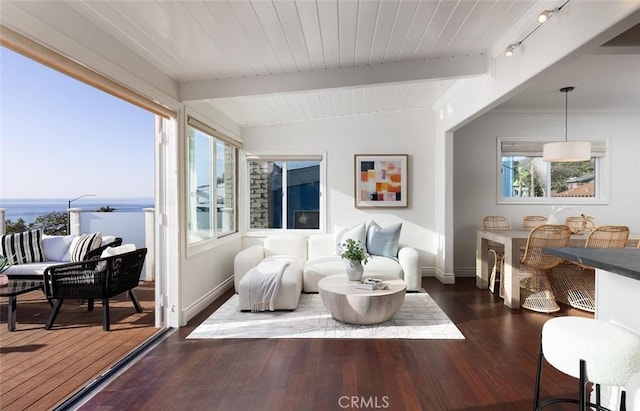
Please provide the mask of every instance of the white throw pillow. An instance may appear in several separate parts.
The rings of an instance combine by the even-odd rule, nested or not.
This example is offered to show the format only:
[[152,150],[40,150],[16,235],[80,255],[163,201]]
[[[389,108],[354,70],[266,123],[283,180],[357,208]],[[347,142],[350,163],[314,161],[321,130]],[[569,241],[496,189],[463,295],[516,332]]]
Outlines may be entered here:
[[47,261],[65,261],[69,261],[68,258],[65,260],[65,255],[69,256],[69,250],[72,242],[75,237],[71,235],[63,236],[56,236],[44,235],[42,241],[43,250]]
[[123,245],[115,247],[108,247],[104,249],[100,257],[100,258],[104,258],[126,253],[131,252],[136,250],[136,248],[135,244],[123,244]]
[[366,245],[366,223],[361,223],[350,228],[339,231],[336,236],[336,254],[340,254],[341,245],[348,239],[352,239],[357,242],[359,241],[364,249],[365,253],[367,252]]

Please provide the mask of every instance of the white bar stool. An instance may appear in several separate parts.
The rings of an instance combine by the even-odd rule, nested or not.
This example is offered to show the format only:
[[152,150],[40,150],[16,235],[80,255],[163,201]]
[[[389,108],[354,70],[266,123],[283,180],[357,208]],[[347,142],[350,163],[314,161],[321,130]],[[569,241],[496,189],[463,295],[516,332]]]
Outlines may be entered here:
[[[534,397],[534,410],[538,411],[550,404],[560,402],[577,403],[581,411],[594,408],[598,410],[610,410],[600,405],[600,384],[624,387],[632,376],[640,371],[640,335],[626,328],[608,322],[581,317],[566,316],[549,319],[543,327],[537,369]],[[566,374],[579,379],[579,399],[553,398],[540,403],[540,392],[543,358],[553,367]],[[585,387],[587,382],[595,383],[596,387],[596,404],[590,403],[586,397]],[[620,410],[625,411],[625,392],[622,391]]]
[[626,387],[625,386],[626,391],[627,411],[640,411],[640,371],[631,377],[627,382]]

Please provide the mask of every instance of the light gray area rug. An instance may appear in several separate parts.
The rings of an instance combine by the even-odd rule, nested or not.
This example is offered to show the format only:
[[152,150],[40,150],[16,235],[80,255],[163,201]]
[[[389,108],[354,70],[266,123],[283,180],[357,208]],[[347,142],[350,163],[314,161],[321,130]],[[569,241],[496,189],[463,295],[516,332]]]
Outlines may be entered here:
[[427,293],[408,293],[398,313],[390,320],[384,323],[375,325],[351,325],[334,320],[322,304],[319,294],[306,294],[302,293],[298,308],[294,311],[282,311],[253,313],[239,311],[237,293],[233,296],[190,334],[187,339],[266,338],[346,338],[375,339],[464,339],[463,335],[453,323]]

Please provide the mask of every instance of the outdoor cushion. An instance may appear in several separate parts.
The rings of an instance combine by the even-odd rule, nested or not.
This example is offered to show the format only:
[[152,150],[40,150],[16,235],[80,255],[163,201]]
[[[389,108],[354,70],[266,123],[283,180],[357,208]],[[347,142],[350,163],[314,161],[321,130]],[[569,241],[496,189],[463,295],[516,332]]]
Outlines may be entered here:
[[97,248],[101,245],[102,240],[101,233],[97,232],[92,234],[84,234],[80,236],[73,239],[70,249],[70,262],[79,262],[83,260],[87,252]]
[[44,235],[42,239],[42,244],[44,253],[47,261],[65,261],[65,255],[69,256],[69,249],[73,240],[75,236],[70,235],[64,236],[58,236]]
[[106,247],[101,254],[100,258],[103,258],[112,256],[129,252],[137,250],[135,244],[123,244],[123,245],[115,247]]
[[45,262],[41,262],[22,264],[17,264],[13,265],[7,269],[4,273],[9,276],[19,276],[40,277],[43,275],[46,268],[53,265],[68,263],[68,261],[64,262],[60,261],[47,261]]
[[45,256],[42,247],[42,230],[32,230],[19,233],[4,235],[0,236],[0,255],[4,256],[8,259],[10,264],[21,264],[45,261]]

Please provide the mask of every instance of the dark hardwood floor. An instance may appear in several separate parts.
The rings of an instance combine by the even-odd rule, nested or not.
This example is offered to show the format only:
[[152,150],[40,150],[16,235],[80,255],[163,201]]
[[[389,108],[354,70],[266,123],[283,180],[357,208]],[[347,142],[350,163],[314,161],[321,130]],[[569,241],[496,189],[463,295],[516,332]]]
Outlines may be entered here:
[[[387,340],[275,339],[185,340],[186,336],[225,300],[231,296],[231,291],[160,344],[86,403],[81,409],[90,410],[290,410],[332,410],[351,409],[505,411],[531,410],[537,353],[541,328],[550,315],[506,308],[500,298],[475,287],[474,278],[457,279],[457,285],[442,285],[434,278],[425,278],[423,286],[464,334],[466,340]],[[550,367],[545,367],[542,396],[575,396],[577,384],[573,378],[565,376]],[[564,307],[557,315],[592,316],[587,313]],[[560,406],[552,410],[574,409]]]

